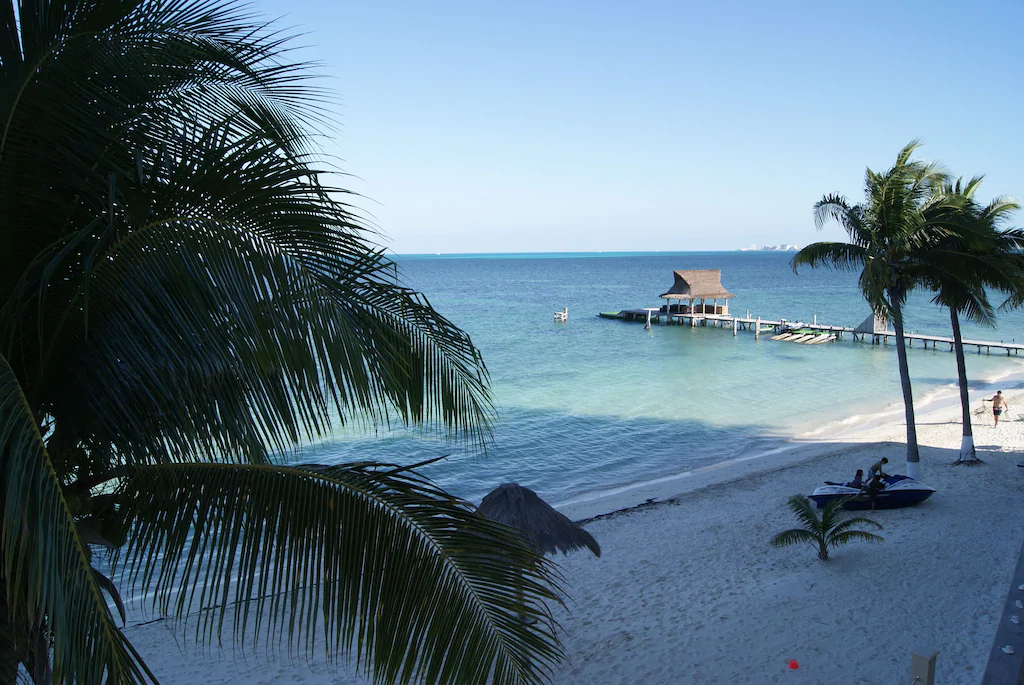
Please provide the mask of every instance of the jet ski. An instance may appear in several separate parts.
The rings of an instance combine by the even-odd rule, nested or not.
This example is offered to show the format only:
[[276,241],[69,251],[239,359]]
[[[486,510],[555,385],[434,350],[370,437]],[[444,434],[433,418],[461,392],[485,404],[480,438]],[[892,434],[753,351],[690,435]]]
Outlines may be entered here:
[[844,497],[853,497],[844,504],[844,509],[857,510],[884,509],[906,507],[921,503],[934,493],[935,489],[907,476],[901,475],[891,475],[881,480],[885,486],[872,495],[868,488],[855,488],[845,484],[826,481],[826,485],[816,488],[810,496],[820,510],[836,499]]

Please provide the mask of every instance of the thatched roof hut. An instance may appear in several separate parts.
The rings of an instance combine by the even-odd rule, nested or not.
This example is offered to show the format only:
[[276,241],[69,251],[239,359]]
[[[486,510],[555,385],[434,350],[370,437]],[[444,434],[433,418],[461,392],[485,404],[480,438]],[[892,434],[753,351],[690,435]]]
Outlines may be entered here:
[[[663,308],[668,314],[699,315],[728,315],[728,299],[736,296],[724,288],[720,282],[721,270],[674,270],[674,284],[668,291],[659,296],[669,301]],[[700,300],[701,305],[694,305],[695,300]],[[718,299],[722,299],[722,306],[718,305]],[[713,304],[707,305],[708,300]],[[681,303],[686,300],[688,304]],[[677,304],[672,304],[673,299]]]
[[567,553],[575,549],[586,547],[599,557],[601,553],[599,544],[589,533],[542,500],[534,491],[514,483],[504,483],[485,497],[478,508],[479,513],[489,519],[517,529],[522,532],[527,543],[540,554],[559,552]]
[[677,270],[673,272],[675,280],[672,287],[659,297],[671,300],[712,300],[732,298],[736,296],[728,291],[721,285],[721,270],[715,269],[713,270]]

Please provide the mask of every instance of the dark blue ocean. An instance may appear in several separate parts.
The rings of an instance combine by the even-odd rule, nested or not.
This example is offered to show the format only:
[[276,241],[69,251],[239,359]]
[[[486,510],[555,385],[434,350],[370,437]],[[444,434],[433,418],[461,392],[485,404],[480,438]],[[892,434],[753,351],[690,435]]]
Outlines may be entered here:
[[[795,434],[819,437],[902,406],[894,346],[875,346],[849,341],[809,346],[755,338],[752,332],[711,327],[653,326],[597,318],[599,312],[661,305],[658,295],[672,286],[674,269],[721,269],[723,285],[737,297],[729,302],[732,314],[791,319],[856,327],[869,313],[852,274],[806,269],[795,275],[788,264],[792,252],[720,252],[716,253],[488,255],[398,257],[400,280],[425,294],[433,306],[471,335],[490,371],[499,418],[487,454],[463,452],[433,435],[401,430],[356,433],[345,431],[303,452],[302,458],[322,462],[373,460],[406,463],[452,454],[424,472],[455,494],[476,502],[501,482],[516,481],[555,503],[597,490],[683,472],[710,463],[770,451]],[[955,392],[955,357],[941,344],[936,351],[914,348],[908,357],[918,409]],[[908,331],[950,336],[948,312],[930,303],[928,293],[912,296],[906,315]],[[967,354],[969,379],[978,384],[1024,370],[1024,358]],[[1002,314],[997,330],[964,323],[964,338],[1024,341],[1024,313]],[[553,311],[568,307],[568,323],[553,323]]]

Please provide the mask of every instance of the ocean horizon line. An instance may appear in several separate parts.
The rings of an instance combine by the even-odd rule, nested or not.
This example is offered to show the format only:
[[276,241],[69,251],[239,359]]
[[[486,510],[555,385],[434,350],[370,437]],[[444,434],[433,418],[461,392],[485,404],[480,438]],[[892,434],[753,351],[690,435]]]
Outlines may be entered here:
[[729,254],[740,252],[758,254],[776,254],[793,252],[789,250],[770,250],[742,248],[732,249],[700,250],[660,250],[638,251],[550,251],[528,252],[446,252],[424,253],[393,253],[394,259],[425,259],[448,258],[466,259],[473,258],[567,258],[590,257],[623,257],[689,255]]

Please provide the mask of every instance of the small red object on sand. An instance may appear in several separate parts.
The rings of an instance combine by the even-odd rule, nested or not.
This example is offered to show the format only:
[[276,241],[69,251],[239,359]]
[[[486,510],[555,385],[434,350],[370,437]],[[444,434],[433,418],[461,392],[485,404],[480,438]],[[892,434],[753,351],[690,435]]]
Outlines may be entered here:
[[794,659],[789,662],[789,669],[793,670],[797,670],[799,667],[798,661]]

